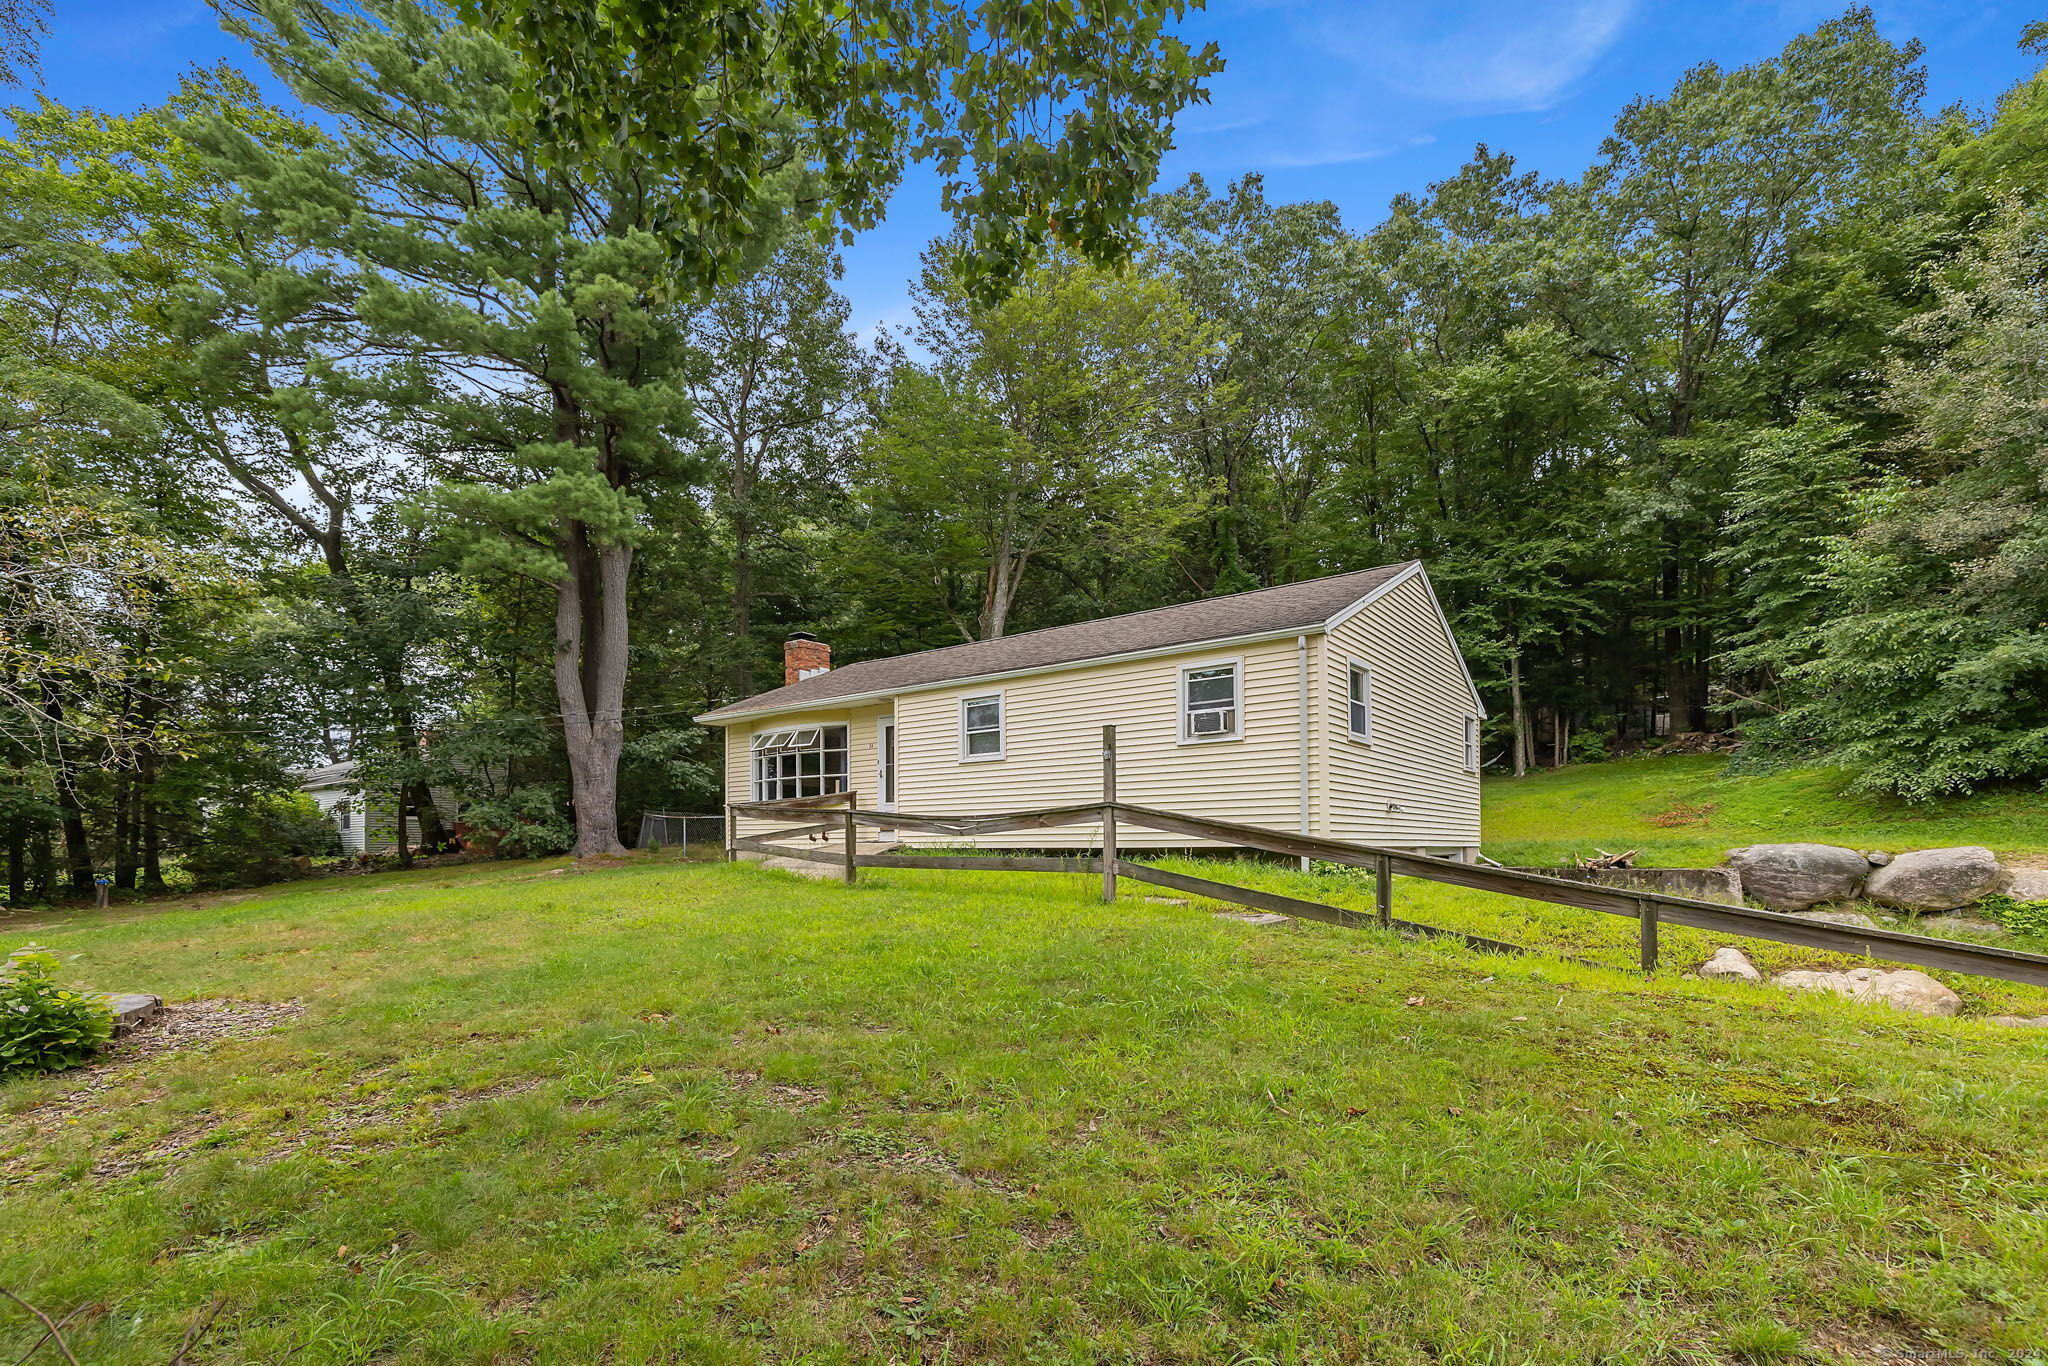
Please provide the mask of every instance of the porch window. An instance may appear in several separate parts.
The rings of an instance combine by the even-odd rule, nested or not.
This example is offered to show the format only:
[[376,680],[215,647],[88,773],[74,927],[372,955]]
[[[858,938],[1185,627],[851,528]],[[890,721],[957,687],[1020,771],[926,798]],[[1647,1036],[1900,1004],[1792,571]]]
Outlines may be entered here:
[[1353,661],[1348,667],[1348,725],[1350,733],[1356,739],[1369,742],[1371,737],[1371,675],[1369,667]]
[[848,770],[848,728],[843,725],[814,725],[760,733],[754,736],[750,745],[754,801],[766,801],[819,796],[846,791]]
[[962,760],[1002,758],[1004,752],[1003,699],[1000,693],[962,699],[961,705],[962,727]]
[[1189,741],[1202,741],[1237,737],[1239,733],[1239,666],[1233,663],[1187,668],[1182,671],[1182,739]]

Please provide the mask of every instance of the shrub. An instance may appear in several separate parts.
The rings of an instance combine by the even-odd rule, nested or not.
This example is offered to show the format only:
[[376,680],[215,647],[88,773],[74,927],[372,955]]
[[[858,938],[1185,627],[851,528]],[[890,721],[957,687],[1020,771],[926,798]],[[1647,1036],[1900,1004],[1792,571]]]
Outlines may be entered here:
[[1986,898],[1980,904],[1980,909],[2015,934],[2036,935],[2048,935],[2048,900],[2021,901],[2000,893]]
[[256,793],[212,811],[187,862],[198,886],[209,888],[248,886],[291,879],[298,874],[295,858],[327,853],[334,841],[334,827],[329,817],[305,793]]
[[54,1071],[86,1061],[112,1036],[112,1011],[103,1000],[60,987],[55,980],[58,958],[33,944],[11,953],[0,970],[0,1074],[22,1071]]
[[470,802],[463,807],[462,818],[476,846],[507,858],[542,857],[566,851],[574,844],[575,830],[565,813],[562,795],[557,787],[534,785],[514,788],[504,794]]

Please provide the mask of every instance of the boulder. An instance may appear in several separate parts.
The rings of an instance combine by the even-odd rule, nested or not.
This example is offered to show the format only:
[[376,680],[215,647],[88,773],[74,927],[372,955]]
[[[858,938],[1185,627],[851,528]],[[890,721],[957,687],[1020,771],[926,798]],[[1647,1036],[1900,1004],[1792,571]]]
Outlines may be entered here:
[[2004,892],[2014,900],[2021,902],[2048,901],[2048,870],[2031,869],[2014,872]]
[[1970,905],[2001,887],[2005,873],[1990,850],[1979,845],[1911,851],[1898,856],[1889,864],[1871,873],[1865,890],[1869,898],[1880,903],[1913,912],[1947,911]]
[[1773,983],[1790,989],[1829,992],[1853,1001],[1884,1004],[1900,1009],[1931,1016],[1945,1017],[1955,1015],[1961,1007],[1961,997],[1941,983],[1918,970],[1886,971],[1867,967],[1840,972],[1798,970],[1781,973],[1772,979]]
[[1888,865],[1892,860],[1892,855],[1886,851],[1876,850],[1865,851],[1865,858],[1870,865],[1877,867]]
[[1761,973],[1739,949],[1731,946],[1724,946],[1716,951],[1712,957],[1698,969],[1697,975],[1703,978],[1750,981],[1761,981]]
[[1725,861],[1739,873],[1745,895],[1774,911],[1801,911],[1823,902],[1849,899],[1856,896],[1871,868],[1865,855],[1855,850],[1818,843],[1757,844],[1731,850]]
[[1809,911],[1796,913],[1801,919],[1859,928],[1881,928],[1875,920],[1863,913],[1842,911]]

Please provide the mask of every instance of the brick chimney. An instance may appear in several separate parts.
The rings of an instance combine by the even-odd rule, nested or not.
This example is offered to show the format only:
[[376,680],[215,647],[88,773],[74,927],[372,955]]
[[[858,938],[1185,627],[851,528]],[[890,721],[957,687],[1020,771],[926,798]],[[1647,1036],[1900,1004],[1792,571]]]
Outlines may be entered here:
[[805,678],[828,671],[831,666],[831,651],[829,646],[808,632],[796,631],[787,636],[784,649],[784,684],[790,684]]

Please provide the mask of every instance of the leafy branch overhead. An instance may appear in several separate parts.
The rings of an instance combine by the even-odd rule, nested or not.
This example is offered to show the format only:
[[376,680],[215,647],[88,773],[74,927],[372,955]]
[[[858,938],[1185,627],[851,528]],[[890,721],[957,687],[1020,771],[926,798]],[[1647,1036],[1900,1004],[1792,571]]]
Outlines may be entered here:
[[1223,65],[1213,44],[1194,51],[1170,31],[1185,9],[1181,0],[1096,0],[1021,6],[1001,0],[958,6],[929,0],[778,0],[766,4],[657,0],[461,0],[464,15],[480,20],[517,52],[529,70],[515,97],[558,160],[590,158],[678,185],[658,216],[677,271],[699,292],[731,282],[762,256],[786,213],[828,238],[874,226],[908,162],[931,162],[942,180],[942,200],[972,244],[958,264],[973,296],[993,302],[1055,244],[1101,264],[1127,260],[1137,240],[1132,222],[1171,143],[1172,120],[1187,104],[1207,99],[1202,83]]

